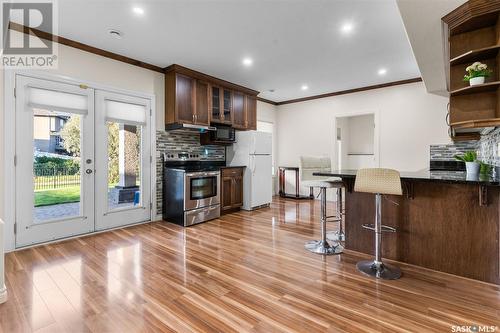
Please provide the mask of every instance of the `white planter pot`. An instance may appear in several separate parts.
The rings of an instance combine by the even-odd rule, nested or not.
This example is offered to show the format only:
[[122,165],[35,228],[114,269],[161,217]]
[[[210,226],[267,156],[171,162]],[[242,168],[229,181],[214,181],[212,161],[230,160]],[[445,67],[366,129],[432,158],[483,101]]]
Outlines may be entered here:
[[470,86],[478,85],[480,84],[484,84],[485,80],[485,77],[473,77],[475,78],[471,78],[469,81]]
[[481,165],[477,162],[465,162],[466,164],[466,173],[469,175],[475,175],[479,174],[480,166]]

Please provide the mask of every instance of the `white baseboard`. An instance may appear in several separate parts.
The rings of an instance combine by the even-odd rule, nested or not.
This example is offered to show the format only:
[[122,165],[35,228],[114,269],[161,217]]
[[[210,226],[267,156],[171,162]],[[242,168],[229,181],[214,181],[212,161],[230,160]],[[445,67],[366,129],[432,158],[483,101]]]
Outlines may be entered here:
[[7,290],[5,286],[4,285],[1,289],[0,287],[0,304],[1,304],[7,301]]

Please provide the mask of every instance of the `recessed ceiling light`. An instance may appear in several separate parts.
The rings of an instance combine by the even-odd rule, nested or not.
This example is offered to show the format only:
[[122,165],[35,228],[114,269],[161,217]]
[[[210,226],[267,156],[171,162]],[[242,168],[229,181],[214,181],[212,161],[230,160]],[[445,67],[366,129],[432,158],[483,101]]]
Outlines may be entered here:
[[122,38],[122,33],[118,30],[113,29],[109,29],[108,32],[113,38],[120,39]]
[[378,75],[381,75],[382,76],[386,74],[387,73],[387,69],[385,68],[380,68],[378,71]]
[[144,14],[144,9],[139,7],[133,7],[133,9],[132,9],[135,14],[142,15]]
[[275,89],[269,89],[268,92],[273,93],[275,92]]
[[253,64],[253,60],[251,58],[247,57],[242,60],[243,65],[247,66],[248,67],[252,65]]
[[308,85],[303,84],[301,87],[301,91],[302,89],[304,91],[309,89]]
[[342,24],[341,29],[340,29],[342,33],[347,34],[351,33],[354,29],[354,27],[353,23],[349,22],[345,22],[347,23]]

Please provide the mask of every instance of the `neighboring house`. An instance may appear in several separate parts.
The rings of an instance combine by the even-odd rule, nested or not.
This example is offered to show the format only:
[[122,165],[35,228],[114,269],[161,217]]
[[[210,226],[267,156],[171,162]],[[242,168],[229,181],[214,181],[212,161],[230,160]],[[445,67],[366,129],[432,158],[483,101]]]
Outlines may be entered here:
[[54,114],[53,112],[42,110],[35,110],[34,115],[34,140],[35,150],[43,152],[54,153],[67,153],[63,144],[63,140],[60,135],[60,132],[68,120],[67,116]]

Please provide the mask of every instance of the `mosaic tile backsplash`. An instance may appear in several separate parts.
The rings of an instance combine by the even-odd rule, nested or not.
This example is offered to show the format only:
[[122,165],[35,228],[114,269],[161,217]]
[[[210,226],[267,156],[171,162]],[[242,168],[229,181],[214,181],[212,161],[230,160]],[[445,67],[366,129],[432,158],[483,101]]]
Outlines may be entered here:
[[157,209],[157,213],[161,215],[162,209],[162,184],[163,180],[162,153],[169,151],[175,151],[192,153],[201,155],[201,160],[208,161],[225,161],[225,148],[222,146],[200,146],[200,133],[185,131],[186,132],[177,131],[173,132],[157,131],[156,134],[156,174],[157,178],[156,182],[157,188],[156,193]]
[[432,145],[430,147],[430,159],[436,161],[454,160],[454,155],[463,153],[463,152],[472,150],[477,151],[479,160],[485,163],[499,167],[500,167],[500,159],[497,155],[498,145],[500,142],[500,127],[488,134],[483,136],[479,141],[460,142],[452,144]]
[[430,161],[455,161],[454,156],[458,154],[462,154],[467,151],[477,150],[477,142],[473,141],[469,141],[465,142],[457,142],[459,143],[432,145],[430,147]]

